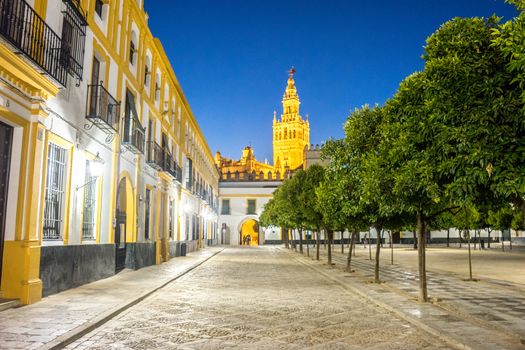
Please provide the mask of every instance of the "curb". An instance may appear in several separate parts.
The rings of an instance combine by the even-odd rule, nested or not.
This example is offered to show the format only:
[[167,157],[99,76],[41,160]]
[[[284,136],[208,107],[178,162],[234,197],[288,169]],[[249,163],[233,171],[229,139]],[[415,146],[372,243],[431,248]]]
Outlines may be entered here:
[[140,302],[164,287],[195,269],[215,256],[224,250],[224,247],[203,260],[191,266],[164,282],[145,293],[124,303],[124,304],[111,309],[107,312],[103,313],[91,320],[63,334],[52,341],[44,345],[39,349],[48,350],[62,349],[88,333],[104,324],[119,314]]
[[451,337],[446,336],[440,332],[418,320],[409,316],[395,308],[389,305],[371,297],[360,290],[356,288],[346,284],[331,276],[319,268],[304,261],[283,250],[295,260],[317,272],[326,278],[346,289],[358,295],[372,303],[389,311],[418,328],[436,337],[455,349],[468,350],[472,350],[471,347]]

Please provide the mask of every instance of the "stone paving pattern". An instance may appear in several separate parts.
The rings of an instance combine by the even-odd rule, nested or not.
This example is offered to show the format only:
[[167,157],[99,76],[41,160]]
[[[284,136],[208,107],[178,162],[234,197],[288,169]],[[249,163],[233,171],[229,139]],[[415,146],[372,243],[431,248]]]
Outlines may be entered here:
[[[489,279],[483,279],[476,281],[465,281],[466,276],[450,273],[427,271],[427,281],[429,297],[438,300],[437,304],[454,314],[470,318],[480,323],[486,323],[488,327],[497,329],[510,334],[518,334],[525,339],[525,286],[520,284]],[[381,280],[386,281],[390,288],[394,288],[412,298],[417,298],[419,277],[417,268],[407,264],[405,260],[396,262],[396,257],[394,257],[394,266],[389,261],[381,260],[380,275]],[[361,254],[358,259],[353,259],[353,269],[370,278],[374,275],[374,262],[366,258]],[[335,261],[342,266],[346,266],[346,255],[342,255],[336,245]],[[390,249],[385,247],[382,251],[383,257],[390,257]],[[524,273],[523,268],[515,265],[515,273]],[[431,269],[427,262],[427,270]]]
[[24,307],[6,310],[0,313],[0,349],[36,349],[55,340],[61,336],[82,326],[107,312],[121,307],[145,293],[149,292],[172,279],[177,275],[208,258],[220,250],[215,248],[210,248],[197,252],[191,253],[184,257],[178,257],[160,265],[147,267],[136,271],[126,270],[114,276],[59,293],[45,298],[40,302]]
[[121,314],[104,325],[68,346],[69,349],[155,349],[222,349],[226,348],[261,349],[443,349],[449,348],[445,343],[362,297],[350,292],[340,284],[309,268],[286,252],[277,248],[260,247],[228,248],[202,265]]
[[[375,261],[368,259],[368,255],[358,254],[358,258],[353,258],[352,267],[356,273],[345,275],[353,279],[351,285],[355,288],[366,290],[369,295],[375,289],[374,299],[385,302],[409,315],[412,313],[435,330],[446,330],[449,337],[454,338],[461,344],[473,346],[477,349],[512,348],[525,348],[519,345],[520,339],[524,339],[525,331],[525,309],[524,286],[504,281],[489,280],[476,282],[466,281],[460,276],[453,273],[439,273],[427,272],[429,296],[435,300],[433,304],[410,307],[418,297],[418,274],[416,268],[398,263],[391,265],[385,261],[381,261],[380,279],[385,282],[380,290],[370,285],[364,289],[362,284],[373,279]],[[333,261],[339,272],[346,266],[347,255],[342,255],[337,245],[333,255]],[[321,260],[326,260],[326,250],[321,247]],[[381,253],[389,256],[390,250],[386,249]],[[420,313],[425,309],[430,318],[425,319],[425,313]],[[454,326],[449,327],[447,323]]]

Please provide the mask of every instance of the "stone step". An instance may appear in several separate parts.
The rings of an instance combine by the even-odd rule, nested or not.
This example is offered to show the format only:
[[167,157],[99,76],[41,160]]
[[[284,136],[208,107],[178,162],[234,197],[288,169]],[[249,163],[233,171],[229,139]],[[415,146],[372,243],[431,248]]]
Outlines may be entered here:
[[0,312],[8,309],[13,308],[20,306],[20,303],[18,299],[8,299],[0,298]]

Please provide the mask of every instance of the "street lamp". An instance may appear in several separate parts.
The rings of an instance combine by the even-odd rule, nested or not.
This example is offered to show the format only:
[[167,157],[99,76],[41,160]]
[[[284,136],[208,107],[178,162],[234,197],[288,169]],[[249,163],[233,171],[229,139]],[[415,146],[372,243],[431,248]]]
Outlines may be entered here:
[[103,174],[104,166],[104,160],[100,157],[98,152],[94,159],[88,161],[89,172],[91,179],[87,182],[80,186],[77,186],[76,189],[77,191],[82,188],[96,181],[97,181],[98,176],[99,177]]

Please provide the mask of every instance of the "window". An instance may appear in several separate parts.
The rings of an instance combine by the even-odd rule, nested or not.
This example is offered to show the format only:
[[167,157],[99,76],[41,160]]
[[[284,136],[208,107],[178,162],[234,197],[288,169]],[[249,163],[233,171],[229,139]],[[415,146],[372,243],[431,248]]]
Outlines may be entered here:
[[82,80],[86,32],[85,32],[87,23],[82,11],[79,1],[67,1],[62,23],[61,48],[60,52],[61,56],[61,65],[66,68],[71,75],[79,80]]
[[174,204],[174,200],[172,199],[170,199],[169,204],[169,231],[168,229],[170,239],[173,239],[173,232],[174,220],[173,216]]
[[97,202],[97,183],[98,177],[92,175],[90,169],[90,160],[86,161],[85,185],[84,189],[83,212],[82,235],[82,240],[95,240],[95,233]]
[[192,240],[197,240],[198,238],[197,234],[198,230],[197,224],[198,226],[198,221],[196,215],[192,215]]
[[58,240],[62,239],[62,226],[63,221],[66,180],[67,156],[67,150],[58,146],[53,143],[49,143],[48,152],[45,197],[44,209],[43,240]]
[[185,179],[186,177],[186,189],[192,189],[193,179],[193,171],[192,160],[189,158],[187,158],[186,161],[186,168],[185,170],[186,174]]
[[185,240],[188,240],[189,236],[190,223],[189,216],[187,213],[185,216]]
[[102,15],[103,7],[104,3],[103,0],[96,0],[95,3],[95,12],[102,20]]
[[135,43],[132,41],[130,41],[130,45],[129,60],[132,65],[134,64],[134,54],[136,49],[135,47]]
[[[98,87],[95,87],[95,89],[91,91],[89,109],[89,115],[94,116],[98,115],[98,105],[97,103],[99,95]],[[93,59],[92,70],[91,85],[99,85],[100,66],[100,62],[94,55]]]
[[247,202],[247,214],[250,215],[255,215],[256,213],[256,200],[254,199],[248,199]]
[[221,214],[224,215],[230,215],[230,200],[228,199],[223,199],[222,202]]
[[147,88],[149,85],[149,78],[151,73],[148,65],[145,66],[144,79],[144,84]]
[[151,191],[150,189],[146,189],[145,202],[145,234],[144,236],[146,240],[149,240],[150,236],[150,209],[151,195]]

